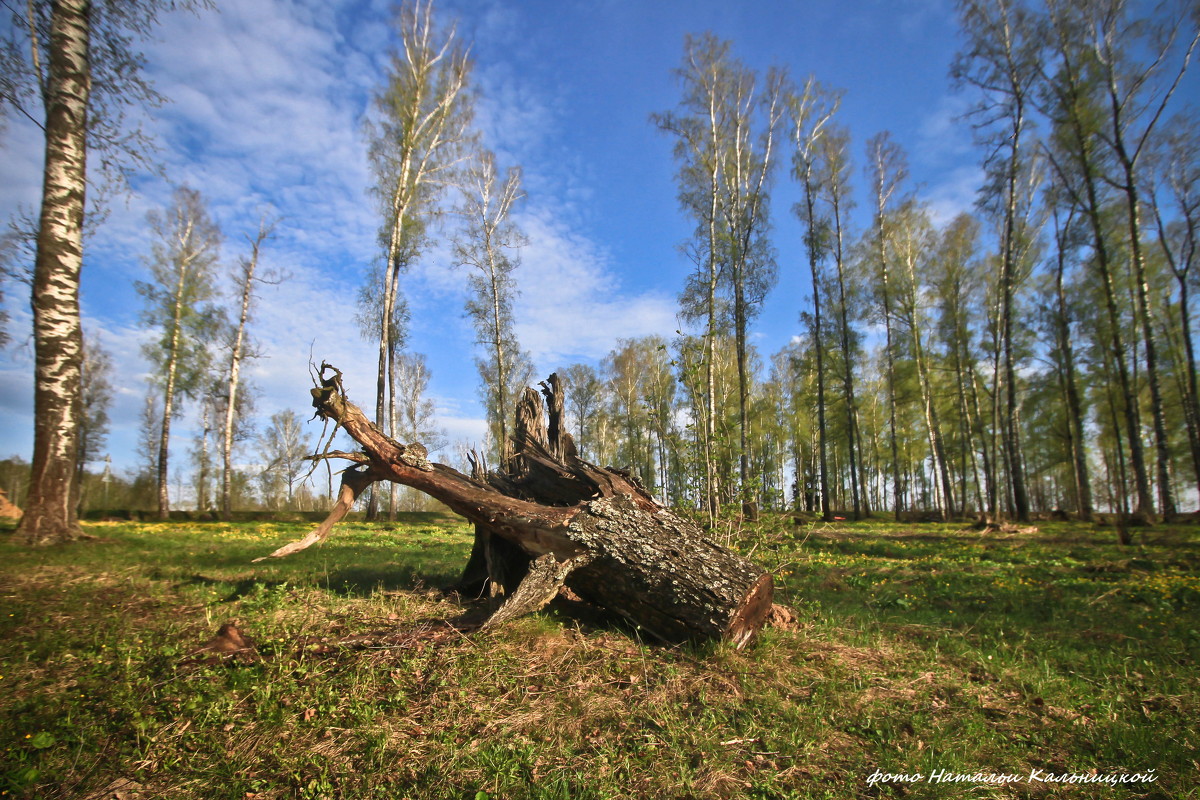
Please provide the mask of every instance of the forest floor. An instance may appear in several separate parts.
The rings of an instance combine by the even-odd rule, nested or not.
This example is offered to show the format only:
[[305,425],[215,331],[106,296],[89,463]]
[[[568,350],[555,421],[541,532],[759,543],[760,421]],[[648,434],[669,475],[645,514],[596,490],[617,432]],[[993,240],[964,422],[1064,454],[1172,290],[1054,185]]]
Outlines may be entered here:
[[[558,606],[491,632],[464,634],[444,622],[462,613],[462,602],[439,591],[454,581],[471,545],[470,527],[453,517],[425,513],[394,524],[345,523],[325,545],[281,561],[249,563],[306,530],[288,523],[98,523],[84,525],[95,540],[35,551],[11,543],[11,523],[0,531],[0,797],[247,800],[255,798],[573,798],[1200,798],[1200,528],[1165,526],[1138,530],[1132,547],[1119,548],[1113,528],[1044,522],[1036,532],[983,534],[955,524],[844,523],[795,525],[775,517],[750,530],[719,529],[714,534],[776,572],[780,600],[798,612],[794,630],[770,630],[743,652],[721,644],[666,649],[617,624]],[[231,619],[253,646],[226,656],[200,650]]]

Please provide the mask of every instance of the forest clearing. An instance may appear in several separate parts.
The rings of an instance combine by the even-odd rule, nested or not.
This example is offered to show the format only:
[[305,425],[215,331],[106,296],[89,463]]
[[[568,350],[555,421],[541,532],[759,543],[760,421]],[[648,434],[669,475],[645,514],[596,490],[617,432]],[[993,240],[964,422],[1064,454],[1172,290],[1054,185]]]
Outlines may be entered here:
[[[769,629],[741,652],[727,643],[667,647],[562,598],[540,613],[479,634],[449,624],[480,605],[441,591],[456,580],[471,546],[471,528],[450,514],[411,514],[396,523],[344,522],[323,546],[285,560],[252,565],[250,560],[308,530],[300,523],[84,523],[90,539],[65,548],[28,548],[13,541],[11,522],[0,532],[0,664],[0,746],[4,751],[3,796],[35,798],[537,798],[1196,797],[1200,756],[1200,530],[1186,525],[1138,529],[1133,547],[1120,547],[1112,526],[1048,521],[1019,533],[979,533],[966,523],[802,522],[772,514],[752,526],[710,532],[773,572],[777,600],[796,610],[795,625]],[[249,647],[231,652],[204,648],[231,619]],[[1154,782],[1062,785],[1061,776],[1154,777]],[[920,782],[869,781],[876,770],[883,776],[922,775]],[[1003,785],[981,781],[1007,774],[1020,779]],[[976,782],[945,783],[950,774],[974,777]]]

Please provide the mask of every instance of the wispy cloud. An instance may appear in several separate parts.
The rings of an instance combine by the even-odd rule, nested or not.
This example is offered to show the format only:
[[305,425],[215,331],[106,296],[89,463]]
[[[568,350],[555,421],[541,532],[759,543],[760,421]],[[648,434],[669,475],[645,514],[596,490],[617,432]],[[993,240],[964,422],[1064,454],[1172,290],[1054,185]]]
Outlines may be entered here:
[[531,243],[523,251],[518,280],[522,293],[517,304],[517,332],[523,347],[530,350],[539,366],[553,368],[573,361],[599,359],[613,349],[618,338],[631,338],[653,334],[668,336],[676,329],[676,306],[674,298],[650,293],[635,293],[624,287],[604,250],[545,211],[533,210],[522,215],[519,221]]
[[961,213],[973,213],[979,188],[984,180],[984,175],[981,167],[968,165],[955,168],[943,174],[936,183],[928,187],[923,195],[934,222],[939,225],[945,224]]
[[982,168],[975,162],[976,148],[972,135],[972,128],[966,118],[973,102],[967,93],[955,92],[943,94],[934,108],[926,114],[918,127],[914,161],[925,174],[934,176],[922,188],[922,194],[936,223],[943,224],[960,213],[972,211],[978,190],[983,182]]

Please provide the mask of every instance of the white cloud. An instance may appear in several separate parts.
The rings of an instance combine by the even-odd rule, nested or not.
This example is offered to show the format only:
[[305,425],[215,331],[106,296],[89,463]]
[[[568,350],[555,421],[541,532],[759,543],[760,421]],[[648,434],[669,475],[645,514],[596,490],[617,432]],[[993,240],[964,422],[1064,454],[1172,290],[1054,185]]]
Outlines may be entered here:
[[979,187],[984,183],[983,170],[979,166],[967,165],[944,172],[938,181],[926,189],[923,195],[934,223],[940,226],[946,224],[959,214],[975,212],[974,206]]
[[961,164],[965,160],[972,160],[975,149],[972,126],[967,116],[971,110],[972,98],[968,92],[946,92],[940,96],[935,106],[921,118],[916,131],[916,141],[913,157],[916,165],[934,171]]
[[517,281],[522,293],[516,305],[517,333],[522,346],[533,354],[536,363],[545,368],[554,368],[573,361],[599,359],[615,347],[617,339],[659,334],[669,337],[676,327],[676,305],[673,297],[649,293],[634,294],[624,291],[603,250],[587,238],[570,229],[548,212],[536,210],[521,215],[518,221],[531,243],[523,251]]
[[444,460],[452,455],[451,450],[453,443],[462,442],[478,449],[483,449],[487,438],[487,421],[480,417],[470,417],[454,416],[439,405],[436,412],[439,426],[445,431],[447,438],[447,444],[442,449],[439,454]]
[[924,117],[917,130],[917,143],[914,153],[914,167],[923,175],[932,177],[922,185],[921,193],[936,224],[944,224],[960,213],[973,211],[977,192],[984,179],[982,169],[976,162],[976,151],[971,124],[964,118],[970,110],[972,100],[966,92],[943,93],[934,109]]

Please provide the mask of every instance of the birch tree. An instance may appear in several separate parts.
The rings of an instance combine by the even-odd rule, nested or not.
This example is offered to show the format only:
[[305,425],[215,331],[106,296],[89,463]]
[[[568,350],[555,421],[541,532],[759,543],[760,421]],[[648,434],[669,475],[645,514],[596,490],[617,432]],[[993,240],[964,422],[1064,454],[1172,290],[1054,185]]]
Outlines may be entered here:
[[1183,405],[1194,469],[1200,491],[1200,391],[1197,387],[1195,347],[1192,334],[1191,295],[1196,275],[1194,269],[1200,237],[1200,138],[1195,135],[1197,120],[1194,114],[1174,117],[1165,130],[1155,156],[1153,168],[1145,171],[1146,192],[1163,256],[1178,287],[1178,308],[1184,355]]
[[910,200],[895,212],[887,256],[891,258],[896,268],[895,295],[896,317],[908,330],[912,356],[916,365],[935,480],[940,488],[940,512],[944,520],[950,519],[955,511],[954,494],[935,396],[926,331],[929,326],[921,299],[926,293],[922,276],[931,272],[926,261],[936,248],[935,234],[925,211]]
[[470,293],[466,305],[467,314],[472,319],[483,355],[477,360],[489,422],[495,432],[495,456],[500,464],[506,464],[510,453],[508,423],[518,394],[530,379],[532,370],[528,356],[521,351],[515,334],[512,304],[517,294],[514,272],[520,266],[519,249],[526,239],[511,218],[514,206],[523,196],[520,169],[510,168],[502,180],[498,174],[494,154],[482,150],[467,171],[461,190],[461,214],[465,224],[455,240],[454,253],[459,266],[467,268]]
[[865,169],[871,185],[874,203],[873,222],[875,290],[885,331],[884,351],[888,407],[888,424],[893,500],[893,512],[898,522],[903,506],[903,487],[897,430],[896,407],[897,403],[896,352],[898,345],[893,327],[894,295],[893,280],[889,264],[888,245],[891,235],[889,219],[901,182],[908,176],[907,164],[902,150],[892,141],[889,133],[883,132],[871,138],[867,143],[868,162]]
[[141,56],[132,46],[152,30],[162,9],[172,6],[196,8],[193,2],[54,0],[28,0],[19,14],[11,5],[10,23],[0,47],[0,104],[6,117],[14,111],[37,126],[44,134],[43,190],[38,223],[32,287],[35,362],[34,437],[31,484],[19,530],[20,540],[40,546],[71,540],[80,536],[75,503],[78,494],[76,462],[83,350],[79,308],[79,283],[83,260],[84,218],[88,195],[88,151],[95,150],[101,157],[97,167],[118,185],[129,170],[147,165],[149,144],[139,128],[125,125],[125,108],[158,104],[162,99],[143,77]]
[[212,380],[208,381],[206,390],[202,392],[199,400],[200,414],[200,429],[194,436],[191,457],[196,470],[194,482],[195,502],[196,511],[203,513],[210,511],[213,505],[214,451],[214,435],[218,433],[217,422],[220,415],[219,407],[224,388],[216,375],[211,375]]
[[1041,42],[1034,32],[1031,14],[1019,0],[959,0],[959,18],[967,39],[966,49],[957,56],[951,71],[957,82],[978,88],[982,96],[973,110],[977,129],[987,150],[985,164],[1000,219],[999,336],[1003,362],[1004,407],[999,420],[1017,518],[1028,522],[1030,509],[1025,484],[1018,417],[1019,400],[1014,348],[1016,317],[1014,306],[1022,275],[1020,253],[1029,234],[1022,227],[1021,201],[1022,175],[1028,173],[1030,116],[1038,64],[1042,54]]
[[711,444],[716,438],[717,399],[715,342],[725,329],[732,328],[738,376],[738,425],[740,490],[747,512],[755,508],[749,481],[747,427],[750,375],[747,366],[747,329],[776,280],[775,263],[769,241],[769,178],[775,164],[774,151],[782,134],[784,74],[772,69],[760,83],[759,75],[731,56],[729,44],[709,34],[684,39],[684,64],[676,73],[684,90],[679,109],[650,118],[660,129],[676,137],[675,154],[679,164],[680,205],[697,222],[696,235],[686,250],[698,268],[689,278],[682,297],[683,314],[688,320],[705,319],[705,405],[698,409],[703,435],[709,514],[715,514],[718,491],[716,457]]
[[1160,9],[1161,21],[1147,22],[1126,0],[1076,0],[1081,19],[1072,44],[1083,49],[1080,55],[1093,65],[1102,93],[1100,107],[1107,111],[1105,124],[1096,131],[1111,152],[1118,168],[1108,178],[1124,199],[1129,265],[1134,281],[1137,318],[1145,357],[1147,381],[1150,389],[1159,496],[1162,513],[1169,517],[1177,513],[1169,467],[1171,459],[1164,404],[1157,338],[1152,329],[1153,315],[1150,300],[1150,284],[1143,250],[1142,185],[1139,175],[1148,145],[1183,78],[1193,54],[1200,42],[1200,20],[1193,3],[1177,3]]
[[774,68],[767,73],[760,92],[756,74],[741,66],[735,74],[731,90],[733,114],[730,137],[723,155],[727,161],[721,205],[728,237],[728,261],[738,382],[739,473],[743,512],[752,519],[757,517],[757,499],[750,480],[749,411],[751,373],[749,365],[748,328],[777,279],[777,269],[769,238],[769,180],[775,165],[775,148],[782,132],[785,109],[783,93],[786,77]]
[[[792,136],[792,176],[799,182],[802,192],[802,201],[793,209],[806,228],[805,245],[812,283],[813,334],[816,363],[818,431],[818,460],[822,518],[826,521],[832,520],[827,460],[826,385],[825,352],[822,319],[822,287],[825,282],[821,265],[831,247],[830,236],[832,224],[825,216],[818,213],[818,205],[821,143],[841,100],[839,96],[826,90],[810,77],[801,93],[789,93],[787,98]],[[855,513],[858,514],[857,480],[855,476],[854,495]]]
[[835,283],[837,290],[835,301],[837,337],[841,353],[841,377],[843,401],[845,407],[848,457],[851,482],[853,513],[856,519],[870,514],[870,505],[865,488],[866,481],[855,374],[855,365],[860,354],[859,337],[851,325],[851,300],[852,288],[848,270],[845,242],[845,221],[853,205],[850,189],[849,132],[839,126],[832,124],[819,141],[822,195],[828,206],[828,218],[830,225],[830,241],[836,276]]
[[[1135,490],[1135,503],[1129,514],[1140,521],[1154,516],[1155,509],[1145,457],[1139,405],[1130,363],[1118,284],[1116,248],[1110,236],[1107,222],[1110,190],[1105,178],[1105,155],[1100,147],[1104,117],[1103,100],[1096,88],[1100,81],[1087,53],[1080,50],[1079,42],[1087,39],[1082,29],[1087,23],[1066,4],[1051,5],[1046,35],[1056,57],[1054,69],[1040,72],[1040,107],[1053,124],[1052,135],[1044,150],[1052,170],[1056,188],[1079,209],[1088,227],[1091,253],[1090,263],[1100,283],[1105,320],[1099,332],[1108,351],[1103,358],[1116,379],[1114,389],[1126,402],[1113,402],[1113,414],[1119,404],[1124,423]],[[1116,442],[1117,456],[1124,462],[1120,438]]]
[[217,328],[219,316],[212,302],[216,295],[215,274],[221,238],[220,230],[210,218],[201,195],[194,190],[184,187],[175,191],[172,203],[165,213],[151,211],[147,217],[154,239],[147,265],[153,280],[134,284],[146,303],[142,318],[147,327],[160,331],[159,339],[145,346],[145,354],[155,368],[153,379],[161,389],[163,408],[156,466],[159,518],[166,519],[170,511],[168,473],[171,422],[179,414],[182,398],[196,395],[212,357],[208,344]]
[[1054,291],[1053,310],[1050,314],[1059,365],[1057,370],[1067,416],[1068,445],[1071,455],[1077,509],[1082,518],[1090,519],[1093,513],[1091,484],[1084,433],[1085,417],[1076,364],[1075,347],[1071,333],[1074,314],[1067,298],[1066,269],[1072,254],[1079,249],[1081,238],[1074,205],[1052,202],[1052,212],[1056,250],[1053,273]]
[[721,239],[724,232],[719,206],[724,175],[722,151],[727,133],[728,114],[726,97],[731,68],[730,44],[709,34],[699,37],[685,36],[683,65],[674,72],[683,90],[678,110],[650,116],[658,129],[675,136],[674,155],[679,164],[678,181],[680,206],[697,222],[693,240],[684,248],[696,266],[681,296],[681,313],[686,321],[703,320],[703,386],[694,409],[705,469],[704,504],[712,523],[716,515],[720,494],[715,452],[717,405],[715,379],[717,338],[724,331],[723,310],[718,293],[723,268]]
[[431,375],[426,356],[420,353],[402,353],[397,360],[395,373],[398,414],[398,429],[401,441],[420,441],[432,452],[441,449],[446,443],[446,434],[437,428],[434,401],[427,396]]
[[436,22],[432,0],[412,0],[401,8],[397,23],[400,42],[383,85],[373,98],[378,120],[369,127],[369,157],[375,181],[374,193],[379,203],[382,217],[380,236],[384,254],[383,285],[374,291],[381,297],[375,419],[381,429],[389,430],[394,417],[386,399],[390,371],[397,349],[392,340],[401,273],[418,249],[417,242],[425,233],[438,201],[457,166],[471,137],[472,100],[467,88],[472,66],[454,28],[440,28]]
[[649,338],[619,339],[617,345],[604,360],[602,366],[608,385],[613,417],[621,434],[620,444],[615,455],[620,466],[635,475],[653,494],[656,482],[655,457],[653,443],[651,439],[652,423],[645,398],[655,371],[653,363],[656,342]]
[[[994,481],[990,451],[985,442],[984,425],[980,408],[973,328],[979,319],[978,298],[983,289],[985,273],[977,253],[980,225],[976,219],[965,213],[959,215],[943,228],[934,258],[933,280],[939,307],[937,334],[946,353],[955,386],[955,405],[960,443],[960,502],[964,511],[968,505],[968,475],[973,481],[977,509],[984,509],[983,486]],[[982,461],[982,473],[978,461]]]
[[579,457],[587,460],[598,461],[598,449],[595,440],[596,416],[604,401],[604,384],[600,379],[595,368],[589,364],[575,363],[558,372],[563,377],[566,409],[569,416],[575,423],[573,437]]
[[222,468],[220,510],[224,519],[229,519],[232,509],[232,492],[233,476],[232,463],[233,447],[238,420],[240,393],[242,389],[241,368],[243,359],[258,356],[248,337],[247,330],[255,298],[254,290],[257,283],[278,283],[281,277],[277,275],[263,275],[259,273],[259,256],[263,243],[271,237],[275,225],[264,217],[260,222],[257,232],[253,238],[247,237],[250,248],[249,256],[240,260],[234,276],[240,292],[240,308],[238,320],[229,343],[229,355],[224,402],[224,418],[220,429]]
[[304,471],[308,468],[306,458],[311,451],[308,438],[304,433],[303,419],[295,411],[285,410],[272,415],[268,426],[259,438],[259,450],[265,464],[260,476],[265,501],[269,507],[279,508],[279,494],[285,491],[284,500],[287,508],[293,508],[296,485]]

